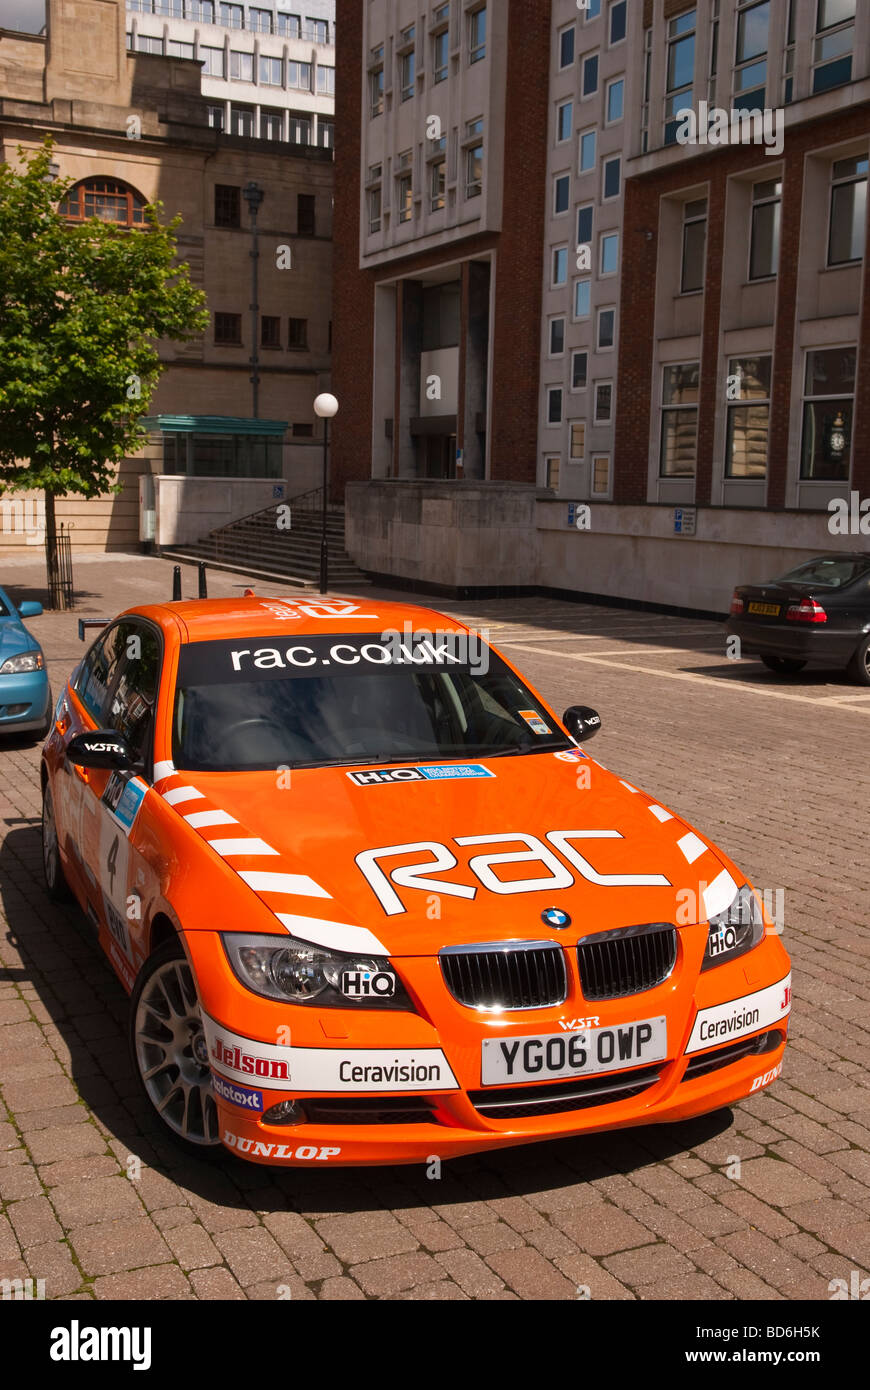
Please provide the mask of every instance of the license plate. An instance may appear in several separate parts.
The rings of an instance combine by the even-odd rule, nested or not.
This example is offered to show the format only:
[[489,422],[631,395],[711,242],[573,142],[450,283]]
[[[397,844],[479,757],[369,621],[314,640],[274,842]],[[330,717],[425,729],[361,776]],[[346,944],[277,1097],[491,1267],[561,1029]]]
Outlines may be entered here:
[[494,1085],[588,1075],[633,1067],[665,1059],[667,1055],[667,1035],[666,1018],[661,1017],[611,1026],[555,1034],[515,1036],[485,1039],[482,1044],[482,1085]]
[[748,606],[749,613],[762,616],[779,616],[781,607],[779,604],[756,602],[750,602]]

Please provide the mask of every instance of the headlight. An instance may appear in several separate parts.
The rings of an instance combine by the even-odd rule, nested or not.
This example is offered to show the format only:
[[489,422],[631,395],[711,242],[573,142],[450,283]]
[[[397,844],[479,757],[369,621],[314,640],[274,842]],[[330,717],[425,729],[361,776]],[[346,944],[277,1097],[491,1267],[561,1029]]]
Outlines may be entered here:
[[0,674],[19,674],[43,669],[44,664],[42,652],[38,650],[32,650],[9,658],[0,667]]
[[721,913],[709,919],[709,934],[702,966],[704,970],[733,959],[749,951],[761,941],[764,934],[764,921],[760,902],[749,885],[745,884],[738,891],[730,906]]
[[315,1004],[321,1007],[379,1008],[411,1010],[413,1005],[388,958],[355,956],[336,952],[298,939],[235,933],[220,933],[233,972],[245,987],[266,998],[297,1004]]

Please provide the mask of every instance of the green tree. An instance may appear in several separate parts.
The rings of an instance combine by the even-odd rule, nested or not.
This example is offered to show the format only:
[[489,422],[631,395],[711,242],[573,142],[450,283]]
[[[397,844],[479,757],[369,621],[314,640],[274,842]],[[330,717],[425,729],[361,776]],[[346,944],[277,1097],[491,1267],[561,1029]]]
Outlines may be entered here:
[[142,447],[147,435],[141,423],[161,373],[157,340],[186,341],[205,330],[208,320],[204,293],[191,284],[188,264],[176,262],[176,231],[181,217],[161,225],[161,203],[146,207],[142,226],[130,229],[96,219],[71,223],[58,210],[72,182],[51,179],[52,140],[49,136],[31,157],[19,148],[19,167],[0,163],[0,493],[42,488],[45,500],[49,592],[57,593],[55,496],[73,493],[88,497],[121,490],[115,479],[119,462]]

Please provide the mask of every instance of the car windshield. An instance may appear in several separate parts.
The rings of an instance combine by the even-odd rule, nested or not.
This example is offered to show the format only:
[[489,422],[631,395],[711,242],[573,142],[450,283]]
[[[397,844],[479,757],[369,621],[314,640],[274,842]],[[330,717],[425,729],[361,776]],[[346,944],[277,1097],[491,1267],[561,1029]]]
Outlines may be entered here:
[[289,647],[285,636],[185,644],[180,655],[173,724],[173,761],[179,770],[234,771],[466,759],[567,749],[573,746],[517,676],[483,643],[471,653],[464,634],[439,634],[431,639],[385,640],[385,633],[345,636],[301,636]]
[[0,595],[0,618],[12,616],[10,609],[1,592]]
[[870,556],[864,557],[820,557],[804,563],[784,575],[775,582],[808,584],[833,588],[840,588],[865,575],[870,574]]

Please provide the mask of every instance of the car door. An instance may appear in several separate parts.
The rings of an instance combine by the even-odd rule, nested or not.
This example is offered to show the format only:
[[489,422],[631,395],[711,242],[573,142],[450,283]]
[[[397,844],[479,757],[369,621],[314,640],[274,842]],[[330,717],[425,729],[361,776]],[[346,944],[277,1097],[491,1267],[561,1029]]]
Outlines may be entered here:
[[84,853],[98,883],[96,908],[105,949],[129,988],[145,953],[138,935],[141,930],[141,888],[146,878],[146,865],[138,848],[137,826],[152,779],[153,718],[159,684],[162,650],[159,632],[143,619],[126,619],[120,626],[120,654],[109,691],[104,714],[104,725],[124,737],[136,765],[136,771],[115,771],[93,778],[89,784],[96,817]]

